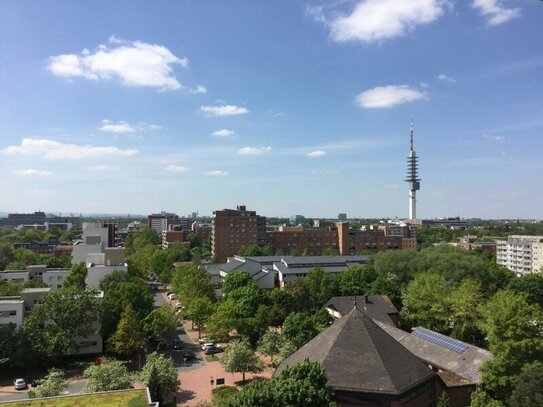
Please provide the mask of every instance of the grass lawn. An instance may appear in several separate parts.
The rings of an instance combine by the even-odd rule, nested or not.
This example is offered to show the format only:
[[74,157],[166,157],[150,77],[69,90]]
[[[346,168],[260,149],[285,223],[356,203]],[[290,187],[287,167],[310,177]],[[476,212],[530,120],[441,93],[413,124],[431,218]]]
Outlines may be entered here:
[[3,407],[92,407],[148,407],[146,392],[144,389],[132,390],[108,393],[81,395],[58,398],[35,400],[28,400],[3,404],[0,404]]

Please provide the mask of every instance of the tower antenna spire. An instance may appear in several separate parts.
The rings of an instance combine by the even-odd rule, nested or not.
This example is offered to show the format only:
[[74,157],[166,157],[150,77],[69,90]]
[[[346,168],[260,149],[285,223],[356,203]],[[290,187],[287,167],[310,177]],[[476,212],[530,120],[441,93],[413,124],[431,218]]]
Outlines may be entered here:
[[410,128],[410,146],[409,155],[407,159],[407,175],[405,180],[409,186],[409,220],[414,221],[416,218],[416,191],[420,189],[420,182],[421,180],[418,176],[418,159],[416,153],[414,149],[413,136],[413,119],[411,119]]

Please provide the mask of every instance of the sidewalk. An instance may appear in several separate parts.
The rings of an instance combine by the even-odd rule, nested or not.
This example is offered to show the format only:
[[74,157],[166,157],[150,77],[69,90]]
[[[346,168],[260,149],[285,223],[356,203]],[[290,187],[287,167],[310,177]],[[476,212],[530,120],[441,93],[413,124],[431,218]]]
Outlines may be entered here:
[[[220,363],[221,354],[216,354],[216,361],[206,362],[206,365],[196,370],[179,373],[178,377],[181,382],[181,390],[178,394],[178,406],[195,406],[199,401],[206,400],[211,401],[211,394],[212,388],[216,387],[216,384],[212,386],[210,382],[212,378],[215,383],[218,378],[224,378],[225,382],[224,384],[230,386],[237,386],[241,389],[242,379],[242,373],[226,373]],[[268,367],[263,372],[256,374],[246,373],[246,380],[247,382],[254,378],[268,378],[272,376],[275,369]],[[183,325],[187,333],[194,342],[198,344],[198,332],[191,329],[191,322],[184,321]]]

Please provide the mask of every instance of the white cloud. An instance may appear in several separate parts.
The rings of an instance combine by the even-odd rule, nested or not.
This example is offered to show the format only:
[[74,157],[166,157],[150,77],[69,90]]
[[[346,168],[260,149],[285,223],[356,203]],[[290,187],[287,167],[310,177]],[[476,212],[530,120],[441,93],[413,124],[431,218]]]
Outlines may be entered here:
[[312,16],[315,20],[329,26],[332,39],[339,42],[354,40],[369,43],[377,42],[405,35],[408,32],[412,31],[418,26],[436,21],[444,12],[446,6],[450,4],[449,0],[359,0],[349,14],[342,13],[332,9],[330,13],[325,12],[325,6],[308,8],[308,15]]
[[424,93],[421,92],[406,85],[388,85],[381,87],[376,87],[360,93],[356,98],[357,103],[360,107],[367,108],[388,108],[397,105],[412,102],[421,99],[425,97]]
[[163,129],[163,126],[155,124],[150,124],[146,127],[150,130],[158,130]]
[[507,8],[502,5],[503,1],[501,0],[472,0],[472,7],[478,10],[481,15],[485,17],[489,26],[496,26],[507,22],[512,19],[517,18],[521,16],[521,10],[518,8]]
[[312,151],[306,154],[308,155],[306,156],[316,158],[322,157],[326,155],[326,152],[322,150],[314,150],[316,151]]
[[173,172],[182,173],[190,171],[190,169],[186,167],[185,167],[172,164],[170,165],[168,165],[165,169],[166,171]]
[[484,134],[482,137],[487,140],[494,141],[501,141],[505,139],[505,136],[500,135]]
[[46,159],[82,159],[91,157],[106,156],[132,156],[139,152],[135,149],[120,149],[113,146],[99,147],[87,145],[82,145],[70,144],[44,139],[36,139],[24,138],[20,145],[10,146],[2,149],[2,154],[7,155],[14,155],[19,154],[35,156],[40,156]]
[[249,112],[249,110],[245,108],[232,105],[223,105],[219,106],[200,106],[200,110],[206,113],[209,113],[215,116],[225,116],[245,114]]
[[203,86],[200,85],[195,88],[190,88],[189,91],[190,93],[197,94],[203,94],[207,93],[207,88]]
[[214,171],[209,171],[204,174],[207,176],[218,177],[227,176],[228,174],[228,172],[220,170],[212,170]]
[[116,122],[118,123],[113,123],[108,120],[103,120],[102,122],[102,126],[98,128],[98,130],[106,132],[117,133],[131,133],[136,131],[131,125],[126,122],[122,121]]
[[109,165],[94,165],[92,166],[88,166],[84,167],[84,169],[92,171],[110,171],[115,169],[116,168]]
[[456,79],[453,78],[445,74],[440,74],[439,76],[438,74],[438,79],[442,81],[444,81],[452,83],[456,83]]
[[48,176],[53,175],[53,173],[48,171],[44,171],[33,169],[28,169],[24,170],[16,170],[12,171],[12,174],[16,175],[25,176]]
[[220,129],[222,130],[213,131],[215,132],[211,133],[213,136],[220,137],[227,137],[231,136],[235,134],[235,131],[230,130],[226,129]]
[[252,147],[249,146],[239,149],[237,153],[240,155],[258,155],[269,152],[273,149],[269,146],[265,147]]
[[123,84],[129,86],[143,86],[164,89],[181,89],[182,85],[173,74],[173,66],[178,65],[187,68],[189,59],[177,57],[165,47],[161,45],[150,44],[138,41],[123,41],[115,37],[110,37],[108,45],[99,45],[94,53],[85,49],[79,54],[64,54],[50,57],[50,62],[47,68],[55,75],[65,77],[81,77],[94,80],[103,80],[118,79]]

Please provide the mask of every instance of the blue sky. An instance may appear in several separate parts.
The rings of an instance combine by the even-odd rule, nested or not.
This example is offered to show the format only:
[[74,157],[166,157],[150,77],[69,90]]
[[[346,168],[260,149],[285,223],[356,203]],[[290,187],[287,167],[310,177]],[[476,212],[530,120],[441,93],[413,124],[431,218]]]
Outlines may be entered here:
[[0,7],[0,211],[34,211],[147,213],[165,210],[185,214],[198,210],[201,215],[242,203],[264,215],[333,217],[342,211],[353,217],[406,217],[408,206],[405,173],[410,118],[414,119],[415,147],[420,160],[421,189],[418,193],[418,217],[542,218],[543,134],[543,2],[523,0],[479,0],[233,1],[45,1],[3,0]]

